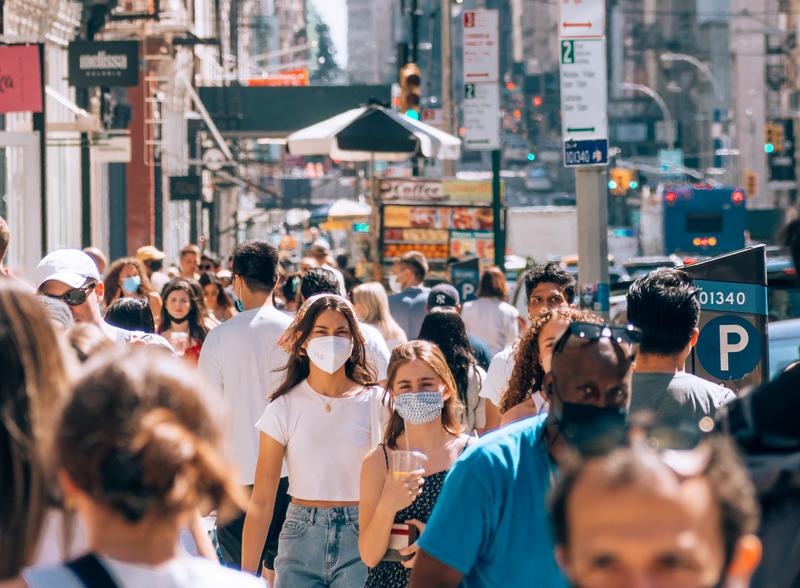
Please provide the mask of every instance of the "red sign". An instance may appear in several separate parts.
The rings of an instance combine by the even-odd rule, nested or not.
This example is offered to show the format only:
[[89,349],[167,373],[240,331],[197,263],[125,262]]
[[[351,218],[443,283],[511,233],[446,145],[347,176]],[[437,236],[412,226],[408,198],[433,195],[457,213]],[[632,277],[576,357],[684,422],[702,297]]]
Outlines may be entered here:
[[263,78],[257,78],[248,80],[248,86],[267,86],[271,87],[292,86],[309,86],[309,72],[307,67],[288,69],[269,74]]
[[0,46],[0,113],[21,112],[41,112],[43,107],[42,84],[39,53],[40,49],[37,45]]

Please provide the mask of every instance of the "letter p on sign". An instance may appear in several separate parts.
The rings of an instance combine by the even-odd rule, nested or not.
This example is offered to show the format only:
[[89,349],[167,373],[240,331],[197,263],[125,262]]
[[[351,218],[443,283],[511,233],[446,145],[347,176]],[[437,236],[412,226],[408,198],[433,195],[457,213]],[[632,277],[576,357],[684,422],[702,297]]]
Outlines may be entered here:
[[738,353],[746,349],[749,342],[749,336],[747,331],[744,327],[734,324],[724,324],[720,326],[720,370],[724,372],[730,371],[730,355]]

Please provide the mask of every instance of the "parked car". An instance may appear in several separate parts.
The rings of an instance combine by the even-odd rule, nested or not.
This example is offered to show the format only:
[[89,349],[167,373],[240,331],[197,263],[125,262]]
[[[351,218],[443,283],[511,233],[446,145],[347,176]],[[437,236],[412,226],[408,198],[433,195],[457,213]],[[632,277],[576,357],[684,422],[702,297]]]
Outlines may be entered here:
[[770,379],[777,377],[790,365],[800,359],[800,319],[792,319],[770,323],[768,336],[769,344],[769,369]]

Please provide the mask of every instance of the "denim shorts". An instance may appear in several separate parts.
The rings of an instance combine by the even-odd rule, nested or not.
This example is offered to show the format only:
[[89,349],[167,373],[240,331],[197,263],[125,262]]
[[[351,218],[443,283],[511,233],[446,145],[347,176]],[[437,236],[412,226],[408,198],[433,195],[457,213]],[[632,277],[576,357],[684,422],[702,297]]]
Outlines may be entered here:
[[313,508],[290,504],[279,540],[278,555],[275,561],[276,588],[315,588],[319,587],[352,588],[364,586],[367,575],[367,568],[361,560],[358,547],[358,507]]

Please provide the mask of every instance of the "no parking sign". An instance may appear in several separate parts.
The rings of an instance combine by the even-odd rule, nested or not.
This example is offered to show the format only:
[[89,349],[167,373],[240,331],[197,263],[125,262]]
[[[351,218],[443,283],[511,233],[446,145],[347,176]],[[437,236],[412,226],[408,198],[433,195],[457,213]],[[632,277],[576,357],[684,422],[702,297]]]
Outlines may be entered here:
[[698,342],[689,361],[689,369],[699,376],[722,383],[737,392],[748,386],[765,383],[768,379],[767,303],[765,246],[761,245],[714,258],[682,269],[694,276],[695,284],[699,290],[697,297],[702,309]]

